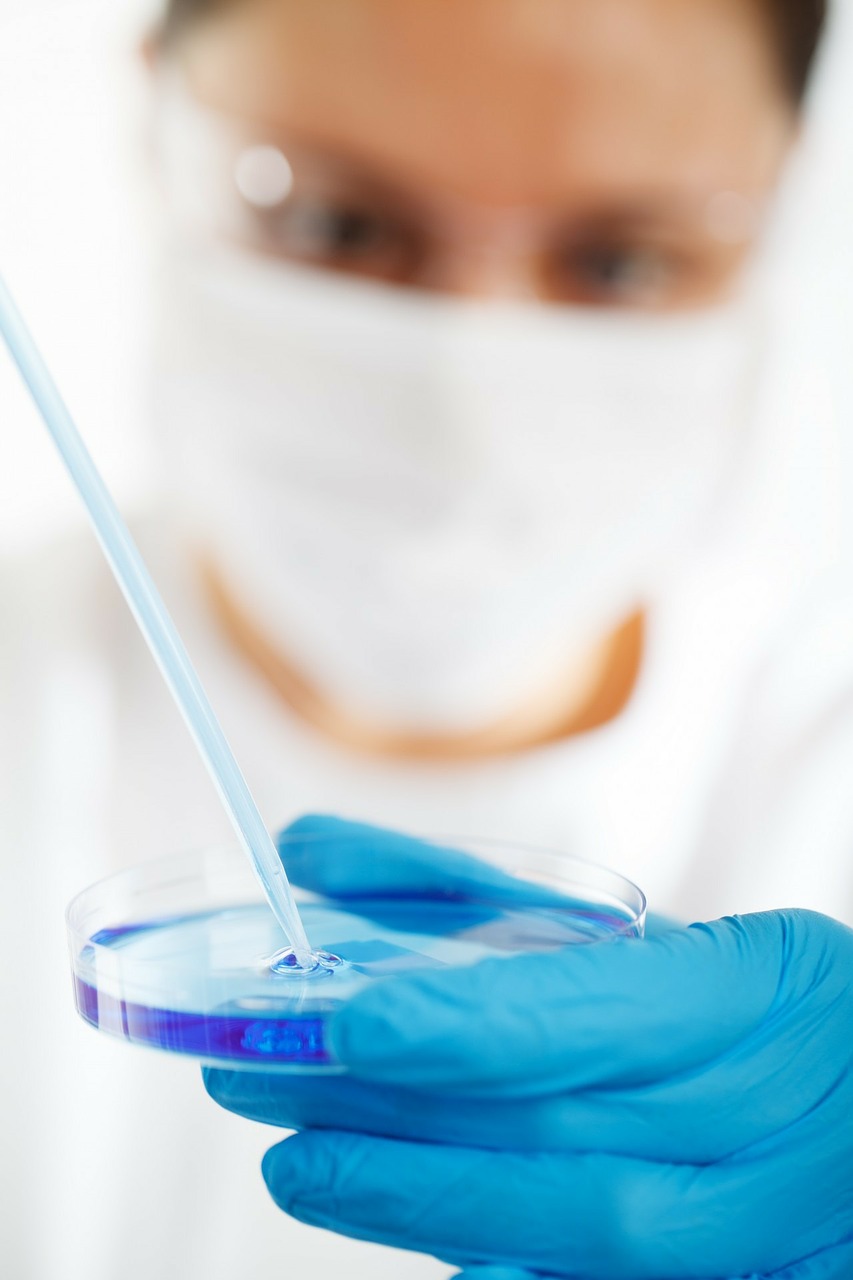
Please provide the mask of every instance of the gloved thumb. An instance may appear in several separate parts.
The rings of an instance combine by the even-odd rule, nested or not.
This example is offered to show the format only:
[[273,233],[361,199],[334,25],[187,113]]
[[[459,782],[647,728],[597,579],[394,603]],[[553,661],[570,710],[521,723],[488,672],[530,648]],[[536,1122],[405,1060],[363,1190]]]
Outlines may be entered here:
[[558,1083],[561,1089],[640,1084],[694,1068],[730,1049],[767,1015],[778,995],[786,957],[796,933],[796,913],[776,913],[697,925],[645,941],[628,940],[485,961],[468,968],[448,968],[392,979],[358,995],[337,1014],[330,1027],[335,1054],[355,1075],[410,1087],[523,1095]]

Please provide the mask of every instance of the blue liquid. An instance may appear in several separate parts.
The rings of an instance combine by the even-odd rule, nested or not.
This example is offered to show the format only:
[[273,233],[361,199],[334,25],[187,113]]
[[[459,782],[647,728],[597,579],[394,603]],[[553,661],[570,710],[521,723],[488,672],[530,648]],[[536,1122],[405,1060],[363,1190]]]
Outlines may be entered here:
[[75,975],[74,981],[77,1010],[94,1027],[138,1044],[213,1061],[226,1061],[260,1065],[276,1064],[314,1066],[331,1066],[333,1061],[325,1045],[325,1021],[323,1017],[255,1017],[237,1014],[191,1013],[179,1010],[150,1007],[114,997],[91,986]]
[[469,965],[483,959],[596,941],[634,931],[625,917],[572,903],[564,908],[526,906],[516,909],[456,900],[375,899],[349,902],[315,901],[302,907],[303,919],[315,946],[343,961],[308,974],[269,964],[281,947],[281,935],[266,905],[260,903],[100,929],[73,959],[76,1006],[82,1017],[96,1028],[127,1041],[222,1064],[271,1070],[334,1069],[326,1031],[336,1008],[372,982],[428,968]]

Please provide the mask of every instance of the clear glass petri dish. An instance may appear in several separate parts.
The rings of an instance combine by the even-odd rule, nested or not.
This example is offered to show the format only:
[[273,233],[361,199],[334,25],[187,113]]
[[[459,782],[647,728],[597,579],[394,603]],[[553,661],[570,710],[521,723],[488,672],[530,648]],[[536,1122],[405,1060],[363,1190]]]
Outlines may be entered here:
[[85,1021],[104,1033],[137,1044],[193,1057],[210,1064],[270,1072],[339,1072],[329,1045],[328,1023],[339,1006],[370,984],[425,969],[474,964],[484,959],[643,936],[646,900],[636,885],[605,868],[560,854],[497,842],[430,842],[452,869],[445,888],[427,895],[397,888],[391,896],[337,896],[293,888],[311,944],[334,959],[312,973],[294,972],[271,962],[286,943],[242,852],[226,847],[168,857],[111,876],[78,894],[66,911],[76,1007]]

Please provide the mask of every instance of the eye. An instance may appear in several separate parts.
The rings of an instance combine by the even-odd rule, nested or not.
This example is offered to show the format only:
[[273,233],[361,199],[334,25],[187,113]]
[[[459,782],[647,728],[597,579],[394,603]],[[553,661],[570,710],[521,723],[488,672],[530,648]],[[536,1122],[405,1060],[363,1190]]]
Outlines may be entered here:
[[397,241],[396,229],[384,219],[368,211],[342,205],[338,206],[309,201],[295,201],[282,219],[282,231],[289,239],[291,248],[313,256],[339,256],[362,257],[382,252]]
[[290,259],[387,280],[404,282],[412,278],[417,270],[422,250],[416,232],[399,216],[357,201],[300,192],[297,187],[281,208],[272,211],[252,210],[252,217],[268,250]]
[[677,253],[659,246],[597,243],[564,247],[555,254],[549,273],[549,289],[555,300],[600,305],[647,307],[662,306],[675,299],[683,282],[684,264]]

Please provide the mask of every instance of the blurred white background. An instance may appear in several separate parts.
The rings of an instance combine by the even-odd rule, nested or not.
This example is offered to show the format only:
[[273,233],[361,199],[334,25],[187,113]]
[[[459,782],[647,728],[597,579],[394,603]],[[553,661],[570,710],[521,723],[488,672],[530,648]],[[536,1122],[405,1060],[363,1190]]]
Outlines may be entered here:
[[[127,509],[143,501],[151,479],[145,448],[142,382],[145,289],[151,257],[152,205],[145,173],[145,75],[137,49],[142,32],[157,13],[157,0],[0,0],[0,268],[14,289],[102,469]],[[853,15],[850,4],[839,5],[812,107],[812,129],[805,163],[808,173],[792,214],[801,227],[803,303],[827,351],[840,405],[853,407],[853,363],[848,348],[853,278],[853,74]],[[13,554],[82,519],[75,499],[5,352],[0,352],[0,556]]]
[[[142,316],[151,219],[145,184],[145,76],[136,48],[152,6],[133,0],[0,0],[0,267],[44,349],[64,393],[102,467],[124,503],[132,505],[143,497],[147,479],[139,397],[139,366],[143,345]],[[0,554],[9,554],[52,535],[67,523],[81,519],[74,496],[4,348],[0,355]]]

